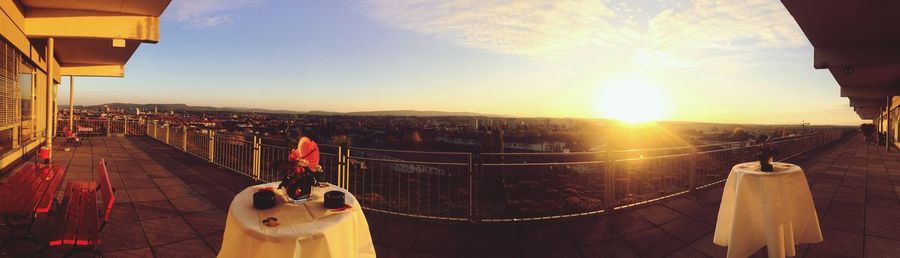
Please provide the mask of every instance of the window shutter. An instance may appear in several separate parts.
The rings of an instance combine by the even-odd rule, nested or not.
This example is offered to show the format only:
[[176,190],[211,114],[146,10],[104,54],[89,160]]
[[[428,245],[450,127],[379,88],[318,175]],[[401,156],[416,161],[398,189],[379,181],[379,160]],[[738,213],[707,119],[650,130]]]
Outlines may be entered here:
[[21,57],[17,50],[11,44],[4,40],[0,40],[0,127],[6,127],[14,125],[18,122],[19,110],[19,87],[17,82],[19,65],[21,62]]

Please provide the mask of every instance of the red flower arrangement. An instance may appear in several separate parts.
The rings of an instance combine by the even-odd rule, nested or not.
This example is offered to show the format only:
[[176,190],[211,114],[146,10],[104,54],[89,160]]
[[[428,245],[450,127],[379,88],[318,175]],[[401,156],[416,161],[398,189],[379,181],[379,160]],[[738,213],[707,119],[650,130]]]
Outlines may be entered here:
[[318,185],[318,182],[324,181],[321,178],[323,170],[319,163],[320,154],[317,144],[307,137],[302,137],[298,142],[297,148],[291,151],[288,157],[288,161],[294,166],[284,173],[285,175],[278,188],[286,188],[286,193],[292,200],[301,202],[308,200],[313,185]]

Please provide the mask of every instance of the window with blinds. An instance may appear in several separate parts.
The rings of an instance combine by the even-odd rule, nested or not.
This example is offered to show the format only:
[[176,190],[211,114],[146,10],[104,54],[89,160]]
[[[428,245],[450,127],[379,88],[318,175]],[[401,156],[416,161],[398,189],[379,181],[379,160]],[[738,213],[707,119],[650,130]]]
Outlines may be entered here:
[[11,44],[4,40],[0,39],[0,128],[7,128],[18,124],[20,113],[20,97],[21,93],[17,82],[19,75],[19,67],[22,61],[19,52]]

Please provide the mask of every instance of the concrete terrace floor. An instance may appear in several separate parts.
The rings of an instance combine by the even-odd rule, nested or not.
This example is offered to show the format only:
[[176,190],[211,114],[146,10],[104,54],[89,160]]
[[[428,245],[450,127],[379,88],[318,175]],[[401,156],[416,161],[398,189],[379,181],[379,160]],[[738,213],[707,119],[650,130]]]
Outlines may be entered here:
[[[726,248],[713,245],[712,238],[722,187],[717,186],[644,207],[600,216],[535,223],[493,224],[480,225],[431,223],[366,213],[379,257],[724,257]],[[66,180],[94,180],[96,161],[103,156],[107,161],[118,200],[109,223],[102,233],[103,242],[99,247],[105,257],[213,257],[221,242],[226,211],[233,195],[254,182],[241,176],[146,137],[86,138],[81,146],[69,152],[57,152],[55,163],[69,166]],[[790,160],[806,168],[826,242],[798,247],[798,257],[889,257],[900,252],[900,179],[900,153],[886,151],[882,148],[865,144],[859,135],[833,144]],[[13,257],[30,251],[26,244],[7,249]],[[47,248],[46,255],[57,258],[66,249]],[[51,227],[42,214],[35,228]],[[765,257],[764,247],[754,256]]]

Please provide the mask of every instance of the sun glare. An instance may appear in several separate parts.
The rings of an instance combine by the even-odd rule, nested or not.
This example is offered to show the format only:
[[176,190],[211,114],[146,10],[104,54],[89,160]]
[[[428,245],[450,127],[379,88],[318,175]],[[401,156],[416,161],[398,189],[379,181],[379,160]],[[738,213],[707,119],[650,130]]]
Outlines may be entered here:
[[656,86],[652,81],[642,78],[632,78],[624,80],[617,81],[603,87],[599,92],[595,102],[596,111],[598,116],[622,121],[631,124],[635,124],[659,120],[664,118],[667,114],[666,109],[667,105],[665,95],[661,89]]

